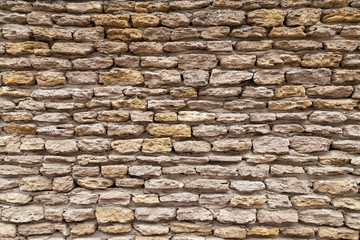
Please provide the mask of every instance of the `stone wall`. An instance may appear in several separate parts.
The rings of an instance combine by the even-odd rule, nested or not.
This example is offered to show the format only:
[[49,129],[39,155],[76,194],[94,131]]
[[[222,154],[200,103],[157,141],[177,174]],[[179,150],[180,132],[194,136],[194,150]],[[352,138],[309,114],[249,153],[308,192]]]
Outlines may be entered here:
[[169,240],[269,239],[359,239],[360,221],[359,179],[360,171],[360,115],[359,111],[360,87],[360,56],[359,52],[360,18],[360,0],[266,0],[128,1],[122,0],[100,1],[2,1],[0,5],[0,67],[1,71],[0,102],[0,239],[33,240],[73,240],[77,239],[104,240]]

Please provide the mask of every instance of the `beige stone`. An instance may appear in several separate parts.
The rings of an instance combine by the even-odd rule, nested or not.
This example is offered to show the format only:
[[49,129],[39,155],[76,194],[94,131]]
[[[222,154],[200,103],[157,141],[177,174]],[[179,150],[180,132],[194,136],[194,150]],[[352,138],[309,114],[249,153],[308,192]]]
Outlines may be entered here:
[[76,180],[76,183],[80,186],[89,189],[105,189],[113,185],[114,182],[112,180],[104,178],[98,177],[87,177],[83,178],[80,178]]
[[358,192],[358,187],[355,181],[350,180],[344,181],[329,181],[319,180],[315,182],[313,187],[315,192],[337,195],[353,194]]
[[109,72],[104,72],[99,74],[99,82],[104,84],[105,85],[125,85],[135,86],[143,83],[144,79],[140,71],[125,69],[120,69],[116,68],[114,69],[113,69]]
[[359,16],[360,10],[356,8],[341,8],[337,9],[329,10],[323,13],[321,20],[322,22],[327,23],[345,22],[354,23],[360,22],[360,18]]
[[21,55],[32,54],[36,55],[47,56],[51,55],[49,47],[47,43],[27,41],[28,42],[16,43],[6,43],[6,52],[12,55]]
[[102,232],[106,233],[117,234],[126,233],[131,231],[131,224],[111,224],[109,225],[101,225],[97,228]]
[[299,196],[295,196],[291,197],[291,202],[294,206],[301,207],[305,207],[322,206],[328,206],[331,200],[330,198],[326,196],[312,195],[301,195]]
[[123,28],[127,28],[130,27],[129,21],[130,17],[130,15],[128,14],[115,14],[117,15],[109,14],[95,14],[91,16],[92,23],[93,22],[94,22],[96,26],[113,27]]
[[215,228],[214,230],[214,234],[215,236],[227,239],[227,238],[242,239],[246,237],[246,230],[240,227],[236,227],[234,226],[232,227],[225,227]]
[[133,25],[133,27],[156,27],[160,22],[160,18],[155,15],[143,13],[137,13],[131,16],[131,20]]
[[109,40],[113,40],[130,41],[137,41],[142,40],[143,36],[143,34],[142,30],[134,28],[127,28],[123,29],[108,29],[106,33],[108,33],[106,35]]
[[230,204],[234,206],[248,207],[259,206],[264,205],[266,203],[267,199],[265,195],[253,195],[249,196],[243,195],[236,195],[232,197],[230,201]]
[[212,231],[212,226],[210,225],[201,225],[188,223],[180,222],[173,222],[171,225],[171,231],[175,233],[183,233],[194,234],[202,236],[211,235]]
[[168,136],[171,137],[186,138],[191,137],[191,129],[189,125],[183,124],[169,125],[171,124],[158,124],[152,123],[147,126],[146,130],[149,134],[154,136],[157,137],[164,137]]
[[32,72],[25,71],[22,71],[18,72],[7,72],[3,73],[2,78],[3,83],[6,85],[31,85],[35,84],[35,80],[34,75]]
[[63,85],[66,85],[67,83],[64,73],[60,72],[57,72],[47,71],[45,72],[38,72],[36,75],[36,81],[39,86],[44,87],[51,87]]
[[286,13],[285,11],[276,9],[272,10],[264,9],[260,9],[262,10],[257,10],[249,12],[248,14],[248,18],[247,20],[250,25],[254,25],[264,27],[273,27],[280,26],[283,24]]
[[131,222],[134,218],[134,214],[132,210],[128,208],[120,207],[97,207],[96,210],[96,218],[99,224],[100,223],[106,223],[113,222],[124,223]]
[[152,139],[144,139],[142,150],[143,153],[156,154],[165,154],[171,152],[172,148],[171,138],[154,138]]
[[252,227],[247,233],[247,235],[254,236],[275,236],[279,235],[279,230],[278,228],[274,228],[258,227]]

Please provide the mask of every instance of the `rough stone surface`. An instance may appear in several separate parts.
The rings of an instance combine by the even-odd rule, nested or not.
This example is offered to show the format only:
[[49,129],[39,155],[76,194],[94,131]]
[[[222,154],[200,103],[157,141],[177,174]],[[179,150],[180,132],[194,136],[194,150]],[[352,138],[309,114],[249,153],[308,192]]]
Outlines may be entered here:
[[360,227],[359,179],[360,171],[360,117],[359,111],[360,91],[360,26],[360,0],[176,0],[136,1],[132,0],[28,1],[1,0],[0,6],[0,121],[0,240],[90,239],[130,240],[301,239],[358,239]]

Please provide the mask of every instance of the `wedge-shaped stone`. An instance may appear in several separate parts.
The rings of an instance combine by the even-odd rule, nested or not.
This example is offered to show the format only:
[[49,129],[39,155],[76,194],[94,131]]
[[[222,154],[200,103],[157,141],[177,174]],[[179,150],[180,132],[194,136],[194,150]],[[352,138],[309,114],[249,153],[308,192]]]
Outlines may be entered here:
[[132,210],[128,208],[120,207],[97,207],[95,213],[98,223],[109,223],[113,222],[124,223],[131,222],[134,218],[134,214]]
[[314,182],[314,186],[313,187],[315,192],[330,194],[335,195],[340,195],[353,194],[357,193],[359,189],[356,182],[352,180],[336,181],[330,181],[320,180]]
[[225,26],[238,26],[242,25],[245,21],[245,12],[241,11],[229,10],[214,10],[210,11],[202,11],[196,12],[193,14],[193,18],[192,22],[194,26],[220,26],[218,25]]
[[339,211],[337,211],[329,209],[315,209],[311,210],[303,210],[299,211],[299,218],[300,222],[308,223],[313,224],[320,225],[339,226],[343,225],[344,220],[343,218],[343,214]]
[[216,219],[221,223],[229,223],[244,224],[248,224],[255,223],[256,219],[256,210],[254,209],[246,210],[234,208],[223,208],[225,209],[220,209],[218,213],[216,215]]
[[99,74],[99,82],[104,84],[105,85],[117,85],[128,86],[126,85],[135,86],[141,84],[144,82],[144,78],[142,75],[140,71],[125,69],[121,69],[115,68],[108,72],[103,72]]

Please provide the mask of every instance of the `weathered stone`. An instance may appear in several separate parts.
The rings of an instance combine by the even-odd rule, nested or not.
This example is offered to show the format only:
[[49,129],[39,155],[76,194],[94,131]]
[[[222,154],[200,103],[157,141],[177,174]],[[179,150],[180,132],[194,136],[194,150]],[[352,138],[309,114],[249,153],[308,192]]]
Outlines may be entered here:
[[205,208],[201,207],[183,207],[177,209],[177,217],[176,215],[177,220],[196,221],[211,221],[213,218],[213,216],[211,212]]
[[183,222],[173,222],[175,223],[171,223],[171,231],[175,233],[184,233],[200,235],[201,236],[206,235],[210,235],[212,232],[212,226],[210,225],[202,225],[194,224]]
[[330,198],[326,196],[312,195],[302,195],[300,196],[295,196],[291,197],[291,202],[294,206],[301,207],[305,207],[322,206],[328,206],[331,200]]
[[218,39],[228,36],[230,32],[230,27],[222,26],[218,26],[220,27],[214,26],[216,27],[209,27],[204,29],[201,33],[201,37],[205,39]]
[[310,26],[315,24],[319,22],[320,21],[321,13],[322,13],[320,9],[312,8],[302,8],[290,12],[286,17],[286,25],[289,26],[298,26],[296,25],[305,26]]
[[296,179],[298,178],[289,177],[287,178],[266,179],[265,178],[265,183],[268,190],[277,192],[290,193],[301,193],[306,194],[310,192],[310,188],[309,187],[310,183],[308,181],[300,180]]
[[181,182],[176,180],[168,179],[150,179],[145,182],[145,188],[148,189],[157,190],[176,189],[182,188],[185,185]]
[[[271,55],[259,56],[257,59],[257,66],[264,68],[270,68],[286,66],[300,66],[301,58],[297,55],[281,54],[279,55]],[[265,72],[264,70],[265,76],[269,78],[269,74],[273,73],[275,71]],[[277,73],[281,75],[284,71],[277,71]],[[278,77],[282,78],[279,76],[278,76]],[[267,82],[266,80],[265,83]]]
[[340,63],[342,59],[342,55],[336,54],[305,54],[302,60],[301,65],[304,67],[318,68],[321,67],[339,67]]
[[105,85],[128,85],[133,86],[141,84],[144,82],[144,78],[141,73],[141,72],[135,70],[123,69],[114,68],[109,72],[100,73],[99,78],[99,82],[104,84]]
[[322,225],[339,226],[343,225],[343,214],[339,211],[332,210],[328,209],[316,209],[312,210],[303,210],[299,211],[299,220],[302,222],[314,224],[318,225]]
[[250,25],[254,25],[264,27],[273,27],[280,26],[283,24],[286,14],[286,12],[282,10],[277,10],[260,9],[262,10],[257,10],[249,12],[248,14],[248,18],[247,20]]
[[91,45],[87,44],[79,43],[63,42],[65,43],[54,43],[52,47],[52,51],[55,53],[69,55],[86,55],[90,53],[94,50]]
[[264,136],[266,137],[257,138],[253,140],[253,143],[254,153],[271,153],[280,154],[288,152],[289,148],[288,149],[289,144],[289,140],[277,137],[270,137]]
[[138,204],[140,204],[151,205],[160,203],[159,199],[157,194],[137,194],[132,197],[132,201]]
[[143,153],[156,154],[163,154],[171,152],[172,148],[172,144],[170,138],[156,138],[152,139],[144,139],[142,150]]
[[106,37],[110,40],[133,41],[137,41],[142,40],[143,36],[143,34],[142,30],[133,28],[126,28],[124,29],[108,29],[106,32]]
[[146,131],[151,135],[155,136],[156,137],[163,137],[167,136],[172,137],[186,138],[191,137],[191,129],[189,125],[183,124],[170,125],[168,124],[159,124],[151,123],[146,127]]
[[265,195],[254,195],[250,196],[242,195],[236,195],[232,197],[230,203],[233,206],[248,207],[259,206],[264,205],[266,203],[267,199]]
[[355,8],[340,8],[338,9],[334,9],[326,11],[322,14],[322,16],[321,21],[324,23],[329,23],[344,22],[355,23],[360,22],[359,11],[360,13],[359,9]]
[[54,39],[65,40],[70,40],[72,39],[72,35],[71,32],[65,29],[58,29],[60,28],[54,29],[37,27],[32,30],[33,35],[36,40],[49,41],[53,41]]
[[16,223],[23,223],[41,220],[44,218],[44,210],[42,206],[33,206],[29,205],[31,206],[14,207],[10,207],[6,209],[3,209],[2,214],[2,220],[5,221]]
[[320,227],[318,232],[318,236],[321,238],[336,239],[352,239],[354,240],[359,238],[359,234],[358,231],[353,230],[346,228],[336,228],[324,227]]
[[38,72],[36,75],[36,81],[39,86],[44,87],[52,87],[62,85],[66,85],[67,83],[64,73],[60,72],[57,72],[47,71],[45,72]]
[[[112,106],[116,108],[134,109],[142,110],[145,111],[147,107],[147,102],[138,98],[132,98],[130,99],[124,100],[120,100],[113,102],[112,101]],[[149,102],[150,104],[150,101]]]
[[331,141],[327,139],[319,137],[298,136],[297,136],[290,138],[290,147],[301,153],[307,153],[323,151],[328,151],[330,146]]
[[220,209],[218,213],[216,215],[216,219],[221,223],[230,223],[243,224],[254,223],[256,220],[256,210],[254,209],[246,210],[234,208],[223,208],[225,209]]
[[86,178],[77,179],[76,181],[78,185],[88,189],[105,189],[113,185],[113,181],[112,180],[99,177],[84,177]]
[[6,52],[12,55],[22,55],[31,54],[43,56],[47,56],[51,54],[50,53],[49,47],[47,43],[40,42],[26,41],[28,42],[16,43],[6,43]]
[[161,208],[159,207],[155,208],[151,208],[141,207],[135,209],[135,217],[137,220],[149,222],[157,222],[161,221],[174,219],[176,215],[176,209],[174,208]]
[[[235,50],[240,51],[250,52],[255,51],[263,51],[270,50],[272,47],[273,41],[268,40],[264,40],[262,41],[245,41],[237,42],[235,45]],[[249,56],[251,56],[250,54]]]
[[287,210],[270,210],[260,209],[257,213],[257,218],[259,222],[259,223],[272,224],[295,223],[298,222],[298,215],[297,211],[293,209]]
[[353,194],[358,192],[358,187],[355,181],[350,180],[346,181],[326,181],[320,180],[315,182],[313,187],[315,192],[325,193],[329,194],[338,195]]
[[200,69],[209,70],[217,66],[218,61],[215,55],[201,54],[185,54],[179,56],[179,63],[178,67],[185,70],[192,69]]
[[96,218],[99,223],[104,223],[115,222],[124,223],[131,222],[134,218],[134,214],[132,210],[128,208],[120,207],[97,207],[96,210]]
[[159,3],[148,1],[150,2],[136,2],[135,5],[135,11],[138,12],[167,12],[169,9],[169,3],[163,2],[159,2]]
[[160,224],[137,224],[133,226],[135,227],[134,228],[142,234],[146,236],[151,235],[158,235],[167,234],[169,231],[169,226]]
[[5,85],[33,85],[35,82],[34,74],[31,72],[23,71],[19,71],[21,72],[9,72],[3,73],[2,78],[4,80],[2,80]]
[[121,178],[126,176],[127,172],[127,166],[123,165],[108,165],[104,166],[101,166],[101,171],[103,176],[109,178]]
[[56,14],[52,16],[52,17],[56,24],[60,26],[87,26],[89,25],[91,20],[89,15],[82,15],[64,14]]
[[92,58],[82,58],[76,59],[72,61],[73,67],[74,69],[79,70],[88,70],[101,69],[105,69],[109,68],[113,66],[113,59],[111,58],[94,57]]
[[283,234],[287,236],[296,237],[311,237],[315,236],[315,233],[313,229],[309,227],[296,227],[292,228],[288,228],[280,232]]
[[260,191],[265,189],[265,185],[263,182],[259,181],[249,181],[241,180],[239,181],[232,181],[230,187],[240,192],[244,192],[252,193],[250,192]]
[[274,228],[258,227],[252,227],[247,233],[247,235],[254,236],[252,235],[259,236],[275,236],[279,235],[279,230],[278,228]]
[[194,26],[217,26],[221,25],[230,26],[235,26],[242,25],[245,21],[245,14],[243,11],[227,10],[214,10],[210,12],[208,11],[202,11],[196,12],[193,14],[193,18],[192,22]]
[[8,237],[12,237],[13,239],[16,235],[17,229],[16,230],[16,225],[14,224],[0,223],[0,236],[4,238]]
[[156,27],[160,22],[160,18],[156,16],[151,14],[141,13],[137,13],[131,16],[131,20],[133,25],[133,27]]
[[[223,56],[218,56],[218,58],[220,61],[220,66],[224,68],[231,69],[244,69],[253,67],[255,65],[256,57],[255,55],[229,55],[231,56],[221,55]],[[219,69],[218,71],[213,70],[212,73],[220,73]],[[221,73],[226,73],[225,71]]]
[[240,28],[235,29],[231,32],[230,36],[237,38],[262,38],[267,36],[267,32],[265,28],[264,27],[254,26],[243,26]]

